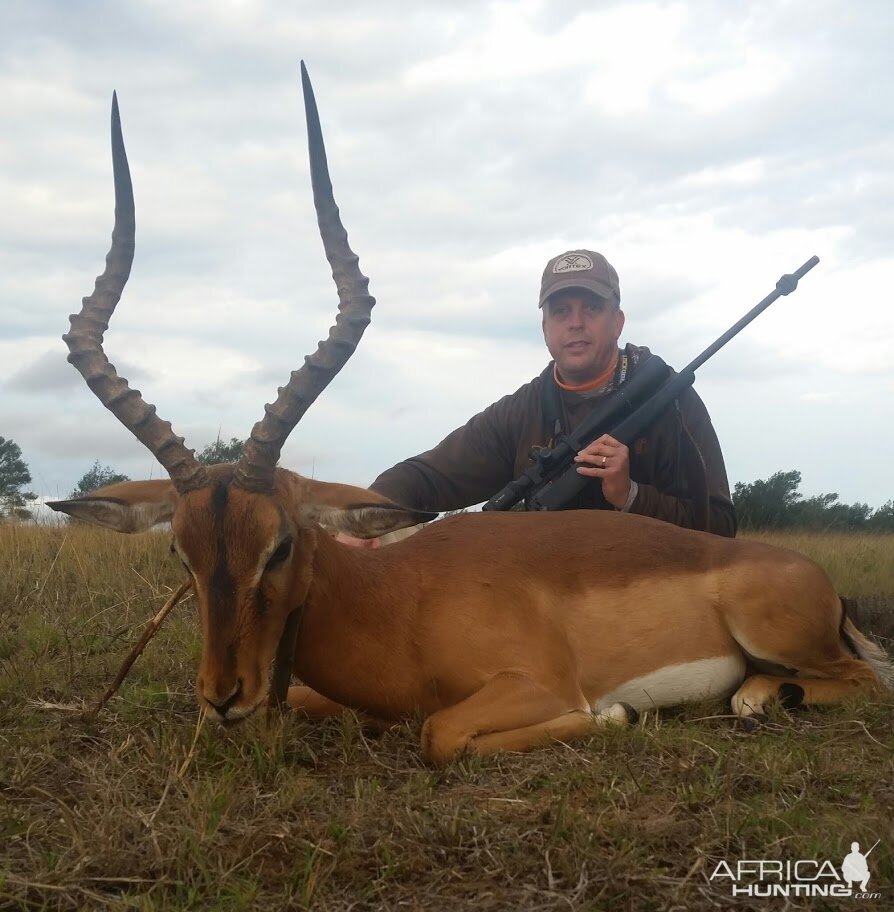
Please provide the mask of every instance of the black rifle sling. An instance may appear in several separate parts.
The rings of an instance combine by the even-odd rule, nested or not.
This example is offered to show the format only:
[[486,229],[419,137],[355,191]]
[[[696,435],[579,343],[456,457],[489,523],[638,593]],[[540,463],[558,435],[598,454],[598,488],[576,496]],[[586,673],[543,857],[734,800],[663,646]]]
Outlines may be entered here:
[[[710,493],[708,488],[707,469],[703,454],[689,428],[680,408],[679,400],[675,400],[674,406],[681,432],[681,449],[679,461],[683,468],[687,492],[693,503],[693,528],[710,532]],[[688,456],[682,452],[689,449]]]
[[542,408],[549,447],[553,447],[559,436],[565,432],[564,410],[561,399],[561,392],[555,379],[554,370],[555,361],[551,361],[541,375],[541,388]]

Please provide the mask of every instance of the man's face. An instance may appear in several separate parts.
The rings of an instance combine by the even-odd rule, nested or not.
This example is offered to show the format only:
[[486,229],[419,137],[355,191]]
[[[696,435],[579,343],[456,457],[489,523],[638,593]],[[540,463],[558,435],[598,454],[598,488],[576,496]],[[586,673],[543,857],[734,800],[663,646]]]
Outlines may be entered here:
[[544,305],[543,329],[546,345],[558,368],[560,379],[571,385],[580,385],[596,379],[610,367],[616,357],[617,343],[624,325],[624,313],[613,302],[582,289],[570,289],[553,294]]

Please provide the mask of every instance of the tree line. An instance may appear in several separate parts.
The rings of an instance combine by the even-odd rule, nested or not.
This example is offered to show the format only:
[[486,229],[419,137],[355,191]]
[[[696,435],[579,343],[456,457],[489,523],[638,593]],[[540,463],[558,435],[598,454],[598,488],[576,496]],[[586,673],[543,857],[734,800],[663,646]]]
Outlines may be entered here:
[[798,490],[801,482],[801,473],[795,470],[777,472],[767,479],[735,484],[732,496],[736,509],[740,529],[804,529],[822,531],[863,531],[894,532],[894,499],[875,510],[865,503],[848,504],[840,502],[837,493],[820,494],[805,499]]
[[[0,520],[24,520],[30,518],[29,503],[36,499],[37,494],[23,490],[33,481],[27,464],[22,457],[21,449],[14,441],[0,437]],[[119,482],[130,481],[129,477],[96,460],[80,479],[68,496],[72,498],[86,495],[99,488]],[[196,457],[200,463],[208,465],[237,461],[242,455],[245,443],[235,437],[226,442],[219,438],[199,451]]]
[[[863,503],[848,504],[840,502],[837,492],[804,498],[799,491],[802,474],[796,470],[777,472],[768,478],[749,483],[737,482],[732,494],[741,529],[805,529],[823,531],[865,531],[894,532],[894,499],[875,510]],[[32,480],[19,446],[13,441],[0,437],[0,519],[27,519],[30,515],[28,505],[37,495],[23,490]],[[81,478],[70,493],[70,497],[82,496],[104,486],[131,479],[97,460]],[[243,454],[244,442],[235,437],[226,442],[219,438],[199,451],[197,458],[199,462],[207,465],[237,461]]]

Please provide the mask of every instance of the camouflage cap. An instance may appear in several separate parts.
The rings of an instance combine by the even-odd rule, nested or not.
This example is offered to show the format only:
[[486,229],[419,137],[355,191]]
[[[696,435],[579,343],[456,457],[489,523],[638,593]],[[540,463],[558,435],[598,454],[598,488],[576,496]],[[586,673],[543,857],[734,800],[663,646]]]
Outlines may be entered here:
[[547,264],[542,277],[539,305],[540,308],[552,294],[565,289],[578,288],[586,290],[604,298],[613,298],[616,303],[620,304],[620,291],[618,273],[601,254],[588,250],[572,250],[554,257]]

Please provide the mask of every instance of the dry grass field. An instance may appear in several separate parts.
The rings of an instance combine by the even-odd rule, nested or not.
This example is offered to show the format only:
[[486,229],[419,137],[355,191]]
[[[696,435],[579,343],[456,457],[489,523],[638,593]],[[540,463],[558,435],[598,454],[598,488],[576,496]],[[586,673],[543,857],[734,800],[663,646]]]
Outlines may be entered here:
[[[316,725],[291,719],[271,730],[259,718],[227,731],[201,722],[191,689],[201,648],[191,599],[177,608],[133,668],[120,693],[97,719],[87,722],[79,712],[102,692],[145,624],[182,579],[164,533],[127,537],[81,527],[0,526],[0,909],[238,910],[243,909],[580,909],[639,910],[892,908],[894,825],[894,696],[788,715],[779,709],[756,734],[737,730],[721,703],[644,716],[634,728],[604,732],[585,742],[483,760],[469,757],[437,770],[425,765],[418,750],[419,719],[374,738],[351,717]],[[710,879],[720,861],[830,859],[838,866],[855,839],[865,848],[881,840],[869,860],[876,900],[731,898],[729,880]],[[866,631],[894,637],[894,536],[787,536],[771,540],[808,554],[826,567],[842,594],[857,599],[856,617]]]

